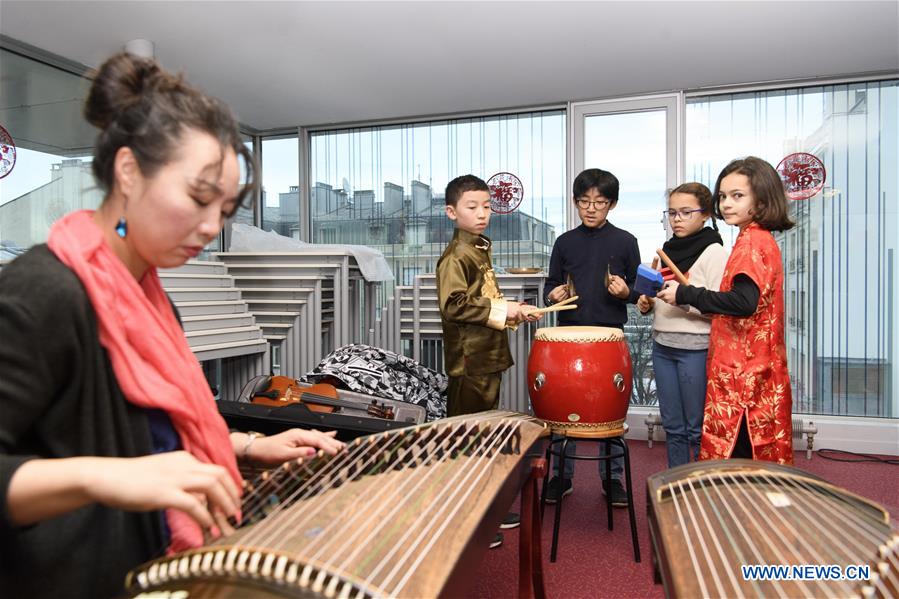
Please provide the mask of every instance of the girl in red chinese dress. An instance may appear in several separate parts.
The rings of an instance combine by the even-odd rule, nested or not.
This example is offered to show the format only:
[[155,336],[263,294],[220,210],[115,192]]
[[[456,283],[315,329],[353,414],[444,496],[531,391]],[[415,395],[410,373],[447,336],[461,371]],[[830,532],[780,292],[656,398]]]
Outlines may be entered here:
[[670,304],[692,305],[704,313],[713,315],[707,368],[708,382],[700,454],[700,459],[718,459],[732,457],[752,458],[786,464],[792,464],[791,397],[784,337],[783,272],[781,253],[771,231],[786,231],[795,225],[788,217],[787,201],[779,175],[770,164],[755,156],[733,161],[724,168],[716,181],[717,216],[740,230],[725,269],[719,292],[669,281],[657,297]]

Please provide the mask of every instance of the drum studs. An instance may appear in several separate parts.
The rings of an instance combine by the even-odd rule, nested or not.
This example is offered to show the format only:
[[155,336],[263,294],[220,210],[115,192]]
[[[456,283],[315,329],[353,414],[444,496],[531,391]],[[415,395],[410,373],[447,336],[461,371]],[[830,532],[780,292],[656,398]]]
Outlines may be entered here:
[[623,375],[620,373],[616,373],[612,378],[614,384],[616,388],[619,392],[623,392],[625,389],[625,383]]
[[546,380],[545,374],[541,372],[538,372],[535,377],[533,386],[535,391],[539,391],[541,387],[545,384]]

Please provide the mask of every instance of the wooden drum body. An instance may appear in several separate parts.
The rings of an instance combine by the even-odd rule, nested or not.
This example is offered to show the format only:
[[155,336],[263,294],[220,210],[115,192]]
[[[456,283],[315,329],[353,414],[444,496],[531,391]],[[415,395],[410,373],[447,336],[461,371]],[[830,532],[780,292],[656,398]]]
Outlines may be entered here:
[[629,350],[622,331],[617,328],[568,326],[537,329],[529,357],[527,371],[528,388],[535,415],[546,422],[554,431],[574,436],[616,436],[622,434],[632,390],[632,368]]

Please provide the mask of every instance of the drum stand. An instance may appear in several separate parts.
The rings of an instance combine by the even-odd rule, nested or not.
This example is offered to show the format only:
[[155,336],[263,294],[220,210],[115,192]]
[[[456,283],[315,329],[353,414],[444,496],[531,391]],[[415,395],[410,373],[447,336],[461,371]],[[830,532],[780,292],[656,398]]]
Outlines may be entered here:
[[[556,559],[563,498],[561,492],[565,487],[565,462],[570,459],[575,460],[605,461],[605,474],[602,482],[611,481],[611,460],[623,456],[626,481],[626,490],[628,497],[628,509],[635,563],[641,561],[634,506],[634,495],[632,491],[631,472],[628,448],[624,437],[628,427],[624,424],[624,432],[593,432],[554,430],[552,434],[561,436],[551,439],[546,449],[546,459],[548,465],[553,455],[558,458],[560,487],[560,495],[557,500],[555,509],[550,561],[554,563]],[[597,441],[601,443],[599,455],[565,455],[570,439]],[[547,467],[543,480],[541,496],[541,517],[545,510],[545,500],[551,468]],[[613,509],[610,497],[606,494],[608,530],[613,530]],[[608,454],[602,454],[602,446],[607,447]]]

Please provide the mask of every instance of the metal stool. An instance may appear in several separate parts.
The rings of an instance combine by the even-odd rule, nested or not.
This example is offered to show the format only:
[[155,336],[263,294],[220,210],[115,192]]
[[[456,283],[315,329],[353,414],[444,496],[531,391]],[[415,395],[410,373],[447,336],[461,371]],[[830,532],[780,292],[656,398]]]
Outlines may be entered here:
[[[546,460],[549,465],[552,454],[559,458],[560,490],[565,488],[565,463],[567,459],[598,461],[605,461],[605,475],[602,482],[611,481],[611,459],[623,457],[625,470],[626,484],[625,488],[628,496],[628,509],[635,562],[641,562],[634,506],[634,496],[632,490],[630,462],[628,449],[624,436],[628,427],[624,423],[624,432],[607,433],[559,431],[553,431],[564,436],[556,439],[551,439],[546,449]],[[601,449],[599,455],[565,455],[570,438],[579,441],[601,441],[608,449],[609,453],[603,454]],[[563,499],[561,494],[556,503],[550,561],[556,562],[557,549]],[[546,505],[545,497],[551,468],[547,468],[544,476],[541,495],[541,519]],[[606,494],[608,529],[613,531],[613,508],[608,494]]]

